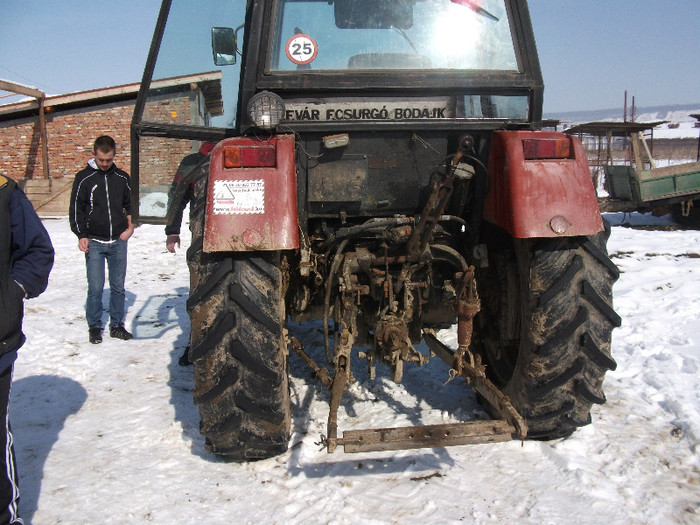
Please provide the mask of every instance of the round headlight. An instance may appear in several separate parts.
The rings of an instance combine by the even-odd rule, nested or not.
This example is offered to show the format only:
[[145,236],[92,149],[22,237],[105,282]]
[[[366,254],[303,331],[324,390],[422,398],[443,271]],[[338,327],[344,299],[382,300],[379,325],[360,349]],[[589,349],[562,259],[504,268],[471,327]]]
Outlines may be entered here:
[[277,127],[284,117],[285,107],[282,98],[275,94],[267,91],[263,91],[253,96],[249,101],[247,109],[249,118],[254,125],[263,129],[273,129]]

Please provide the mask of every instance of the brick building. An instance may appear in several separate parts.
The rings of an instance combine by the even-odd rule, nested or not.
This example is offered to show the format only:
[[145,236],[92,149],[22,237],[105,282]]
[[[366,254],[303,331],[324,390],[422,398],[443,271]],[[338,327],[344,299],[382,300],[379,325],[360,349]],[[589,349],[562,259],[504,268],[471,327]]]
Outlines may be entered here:
[[[17,180],[30,198],[40,215],[66,215],[73,178],[92,156],[92,147],[95,137],[104,134],[112,136],[117,144],[116,165],[130,173],[131,160],[130,127],[139,87],[137,83],[55,96],[48,96],[43,99],[44,120],[46,129],[48,159],[46,171],[42,161],[39,111],[42,106],[38,99],[28,99],[10,104],[0,105],[0,174]],[[159,80],[151,86],[156,89],[146,104],[144,120],[166,121],[176,124],[201,124],[217,114],[220,102],[221,76],[220,71]],[[168,187],[181,157],[197,150],[198,144],[187,141],[162,141],[155,138],[140,142],[140,179],[151,186]]]

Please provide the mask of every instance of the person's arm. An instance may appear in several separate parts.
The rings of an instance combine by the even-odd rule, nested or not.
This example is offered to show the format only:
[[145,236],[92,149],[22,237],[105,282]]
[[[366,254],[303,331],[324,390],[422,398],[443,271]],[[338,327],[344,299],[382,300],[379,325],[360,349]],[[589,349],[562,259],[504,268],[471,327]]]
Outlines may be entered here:
[[12,261],[11,274],[16,283],[25,291],[25,298],[36,297],[46,289],[48,282],[48,278],[54,262],[54,250],[49,236],[41,221],[34,210],[31,203],[19,188],[15,188],[10,197],[11,230],[12,234]]
[[[175,213],[174,213],[172,221],[167,224],[165,228],[166,238],[166,249],[170,252],[174,253],[176,244],[180,248],[180,232],[184,211],[188,203],[191,199],[192,193],[192,189],[188,186],[182,198],[178,203]],[[179,183],[174,181],[169,192],[169,203],[171,203]]]
[[125,241],[126,241],[133,235],[134,231],[134,226],[131,219],[131,199],[130,201],[131,193],[130,182],[127,175],[127,181],[124,188],[122,202],[122,207],[126,214],[128,225],[126,230],[120,234],[120,238]]
[[[70,199],[69,214],[69,219],[71,230],[80,240],[85,239],[84,244],[87,249],[87,216],[85,212],[86,201],[82,184],[84,178],[77,175],[74,181]],[[81,251],[85,251],[81,247]]]
[[181,199],[176,203],[176,207],[174,213],[170,208],[174,205],[174,201],[179,184],[177,180],[179,174],[176,174],[176,178],[170,188],[168,195],[168,212],[173,214],[172,216],[172,220],[167,223],[165,227],[165,235],[179,235],[184,210],[188,202],[188,198],[189,188],[182,199]]
[[175,253],[176,251],[175,246],[180,247],[180,238],[179,234],[168,234],[166,238],[166,248],[168,252]]
[[127,215],[128,226],[126,230],[120,234],[120,238],[125,241],[126,241],[133,235],[134,231],[134,226],[131,220],[131,215]]
[[81,237],[78,244],[79,250],[85,253],[89,253],[89,239],[86,237]]

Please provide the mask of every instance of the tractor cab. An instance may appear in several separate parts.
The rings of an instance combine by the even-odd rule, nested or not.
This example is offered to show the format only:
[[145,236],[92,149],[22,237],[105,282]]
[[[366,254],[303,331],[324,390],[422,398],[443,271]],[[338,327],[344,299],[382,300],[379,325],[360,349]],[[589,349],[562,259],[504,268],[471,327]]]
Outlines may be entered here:
[[[164,0],[143,77],[132,128],[132,175],[137,185],[135,221],[164,223],[168,205],[167,193],[180,158],[198,149],[201,140],[217,142],[226,137],[244,135],[253,129],[282,131],[301,134],[343,135],[351,130],[426,132],[420,139],[445,152],[448,131],[536,128],[540,126],[543,87],[527,10],[523,3],[511,0],[399,0],[379,2],[363,0],[285,0],[275,1],[213,0],[195,3],[184,0]],[[442,144],[433,144],[434,130],[440,130]],[[343,136],[323,145],[343,145]]]

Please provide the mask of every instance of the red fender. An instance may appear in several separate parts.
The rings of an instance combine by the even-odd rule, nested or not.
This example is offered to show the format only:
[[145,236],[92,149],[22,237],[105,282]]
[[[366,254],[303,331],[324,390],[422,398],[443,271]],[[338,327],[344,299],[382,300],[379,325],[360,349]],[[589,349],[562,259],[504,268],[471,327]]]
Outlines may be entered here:
[[[498,131],[493,133],[489,153],[489,188],[484,209],[484,219],[505,228],[513,237],[524,238],[591,235],[603,230],[603,225],[585,151],[578,139],[564,133],[541,131]],[[524,140],[531,146],[545,142],[551,144],[555,142],[565,147],[556,154],[536,153],[529,152],[527,160],[524,148]],[[557,156],[566,158],[551,158]]]
[[299,247],[299,232],[297,212],[297,192],[294,149],[295,143],[293,134],[261,138],[237,137],[223,140],[212,150],[209,175],[203,248],[204,252],[275,250],[295,249]]

